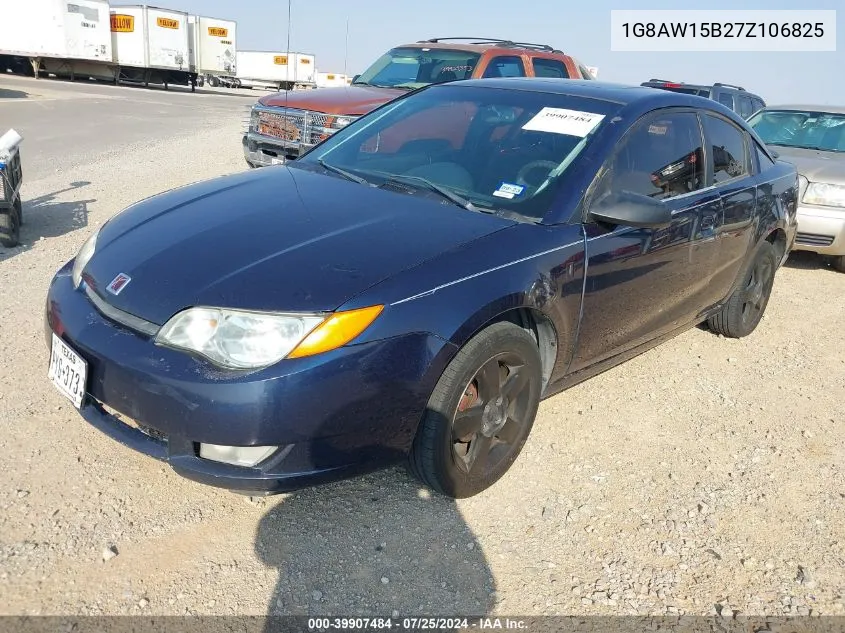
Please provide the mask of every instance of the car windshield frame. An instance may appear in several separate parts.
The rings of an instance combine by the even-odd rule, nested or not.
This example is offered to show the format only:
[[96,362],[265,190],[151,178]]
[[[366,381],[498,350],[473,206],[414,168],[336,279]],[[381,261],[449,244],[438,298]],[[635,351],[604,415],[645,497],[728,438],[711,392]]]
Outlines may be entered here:
[[[457,85],[433,85],[396,99],[365,115],[331,136],[295,161],[289,166],[327,173],[341,169],[365,181],[368,186],[388,188],[388,183],[404,180],[410,187],[414,183],[401,177],[408,174],[398,169],[368,169],[367,158],[362,159],[364,144],[414,115],[457,104],[475,103],[485,118],[478,123],[481,135],[502,125],[512,125],[511,130],[519,140],[527,132],[538,134],[538,141],[558,142],[552,147],[559,152],[530,183],[522,187],[511,172],[505,173],[483,169],[477,164],[468,163],[469,168],[475,170],[471,189],[427,175],[432,184],[445,189],[471,203],[465,209],[498,215],[539,224],[556,212],[555,203],[562,183],[575,169],[585,152],[621,107],[620,103],[599,98],[561,93],[508,89],[478,85],[482,82],[473,81]],[[556,133],[523,127],[536,120],[544,109],[572,111],[599,118],[591,129],[581,134]],[[540,159],[533,146],[523,141],[522,153],[517,155],[514,165],[522,165],[516,173],[527,165]],[[523,109],[520,119],[509,119],[503,124],[496,118],[491,124],[487,113],[501,111],[503,116],[510,117],[506,109],[517,102]],[[472,147],[477,156],[489,156],[500,147],[486,144]],[[479,174],[500,184],[479,190]],[[415,193],[443,199],[421,183]],[[390,167],[398,167],[399,160],[393,159],[395,163],[381,163]],[[388,162],[399,152],[382,157]]]
[[[481,59],[481,52],[463,50],[454,48],[399,46],[391,49],[381,56],[368,68],[357,77],[353,84],[358,85],[366,85],[383,88],[414,90],[439,83],[470,78]],[[427,66],[437,67],[442,61],[443,65],[437,73],[451,72],[455,79],[444,79],[440,81],[419,81],[420,67]],[[395,81],[388,78],[391,70],[398,70],[402,66],[415,67],[413,79],[404,80],[400,75]],[[396,61],[400,59],[417,60],[404,63]]]
[[[765,108],[753,114],[748,121],[749,125],[766,145],[829,152],[839,154],[845,153],[845,113],[832,112],[822,109],[774,108]],[[799,132],[803,132],[802,139],[806,139],[806,133],[824,127],[835,128],[841,128],[842,142],[841,148],[832,147],[807,140],[807,142],[797,142],[795,139]],[[771,115],[786,117],[806,117],[794,130],[789,130],[779,125],[774,127],[784,136],[770,135],[765,132],[761,133],[757,125],[769,120],[765,118]],[[836,125],[817,125],[821,119],[836,121]],[[813,119],[813,124],[809,126],[806,123]]]

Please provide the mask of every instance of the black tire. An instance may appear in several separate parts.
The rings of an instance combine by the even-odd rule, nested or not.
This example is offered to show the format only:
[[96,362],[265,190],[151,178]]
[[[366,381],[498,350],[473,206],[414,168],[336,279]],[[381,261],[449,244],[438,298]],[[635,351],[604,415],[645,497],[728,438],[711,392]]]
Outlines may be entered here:
[[0,212],[0,244],[5,247],[14,247],[19,244],[20,230],[20,219],[16,208],[13,207],[5,211]]
[[450,363],[437,383],[415,437],[409,458],[409,466],[414,475],[433,490],[453,498],[466,498],[477,494],[491,486],[509,469],[519,454],[532,428],[539,404],[542,384],[541,364],[537,343],[529,333],[512,323],[501,322],[493,324],[476,335],[462,348]]
[[778,263],[775,248],[768,242],[762,242],[741,277],[742,281],[719,312],[708,319],[708,326],[714,332],[732,338],[740,338],[751,334],[760,322],[767,306],[771,292]]
[[23,226],[24,222],[22,208],[22,201],[19,194],[14,204],[14,207],[17,212],[18,216],[18,220],[19,226]]
[[830,258],[832,267],[837,270],[841,272],[845,272],[845,254],[840,256],[835,256]]

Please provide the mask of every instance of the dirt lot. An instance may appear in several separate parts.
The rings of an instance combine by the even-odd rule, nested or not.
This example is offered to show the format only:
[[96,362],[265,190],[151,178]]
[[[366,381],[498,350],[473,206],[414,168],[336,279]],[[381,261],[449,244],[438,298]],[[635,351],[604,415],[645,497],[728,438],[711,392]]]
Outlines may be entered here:
[[[238,133],[244,97],[66,87],[21,81],[16,90],[41,95],[41,101],[0,97],[0,129],[13,125],[26,136],[23,246],[0,250],[0,446],[0,614],[391,614],[710,614],[845,614],[845,355],[842,338],[845,278],[812,256],[795,256],[779,273],[765,320],[751,338],[734,342],[697,329],[587,383],[544,402],[529,442],[511,473],[483,495],[458,503],[428,494],[400,469],[281,497],[250,499],[183,480],[159,463],[120,446],[85,423],[47,381],[42,313],[46,287],[55,270],[72,257],[93,228],[132,202],[170,187],[243,169]],[[91,137],[77,143],[78,126],[60,121],[80,110],[96,118]]]

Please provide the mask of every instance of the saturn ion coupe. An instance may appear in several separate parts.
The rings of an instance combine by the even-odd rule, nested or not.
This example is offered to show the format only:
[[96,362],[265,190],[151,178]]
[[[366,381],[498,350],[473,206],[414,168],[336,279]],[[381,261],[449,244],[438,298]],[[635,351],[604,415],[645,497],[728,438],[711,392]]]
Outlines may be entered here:
[[136,203],[103,224],[52,280],[46,305],[46,340],[51,350],[48,377],[88,422],[110,436],[197,481],[252,494],[287,491],[404,461],[425,485],[452,497],[472,496],[494,484],[516,460],[534,424],[539,402],[702,322],[727,337],[743,337],[755,329],[765,311],[774,280],[794,241],[798,178],[794,167],[777,160],[743,119],[712,100],[658,90],[581,81],[519,78],[458,82],[425,88],[390,102],[339,131],[293,163],[192,184]]

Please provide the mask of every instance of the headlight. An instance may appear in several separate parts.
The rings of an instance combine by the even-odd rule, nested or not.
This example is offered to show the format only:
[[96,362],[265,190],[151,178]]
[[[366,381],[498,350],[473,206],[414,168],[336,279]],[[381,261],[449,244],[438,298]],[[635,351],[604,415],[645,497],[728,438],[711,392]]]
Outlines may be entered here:
[[253,106],[249,106],[249,118],[244,122],[246,128],[245,133],[256,132],[258,128],[259,116],[258,110],[254,104]]
[[285,358],[298,358],[313,355],[345,345],[366,329],[382,311],[383,306],[374,306],[356,310],[323,314],[285,314],[254,312],[208,307],[190,308],[175,315],[161,329],[156,338],[156,343],[195,352],[224,367],[234,369],[255,369],[269,366]]
[[72,281],[75,288],[79,288],[82,280],[82,273],[85,267],[93,256],[96,249],[96,243],[100,229],[98,228],[86,241],[81,248],[76,256],[72,270]]
[[804,193],[802,201],[807,204],[838,207],[845,207],[845,186],[825,183],[810,183]]

